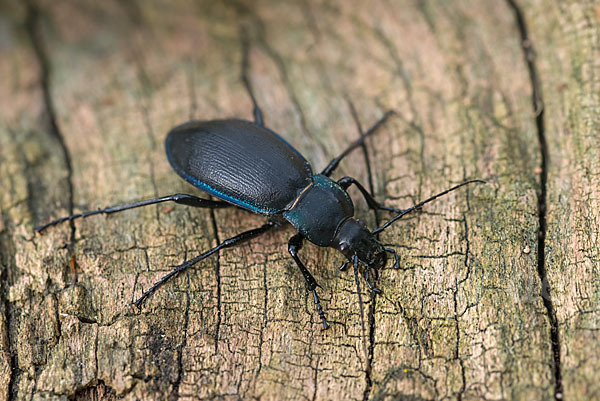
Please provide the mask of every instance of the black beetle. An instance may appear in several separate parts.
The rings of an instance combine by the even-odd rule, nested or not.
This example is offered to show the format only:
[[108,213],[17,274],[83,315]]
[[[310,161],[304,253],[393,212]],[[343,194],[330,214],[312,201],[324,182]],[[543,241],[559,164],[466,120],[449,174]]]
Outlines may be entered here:
[[[172,277],[203,259],[219,251],[260,235],[287,222],[293,225],[298,231],[288,242],[288,250],[306,280],[308,290],[312,292],[318,313],[326,330],[328,325],[316,291],[318,284],[297,255],[305,238],[320,247],[331,247],[341,251],[348,260],[341,268],[353,261],[356,275],[359,261],[366,265],[365,278],[371,290],[379,292],[368,280],[368,270],[378,268],[386,264],[386,252],[395,256],[395,268],[399,267],[398,256],[392,248],[384,248],[375,235],[384,230],[401,217],[438,197],[469,183],[483,181],[471,180],[455,186],[405,210],[396,209],[380,205],[355,178],[345,177],[335,182],[329,177],[346,155],[359,146],[394,114],[389,111],[374,125],[339,156],[332,160],[320,174],[314,174],[308,161],[279,135],[264,126],[261,111],[255,104],[254,112],[255,122],[233,119],[206,121],[193,121],[177,126],[170,131],[165,142],[167,157],[174,170],[188,182],[220,200],[209,200],[186,194],[177,194],[73,215],[52,221],[34,229],[40,232],[53,225],[63,222],[98,214],[108,214],[138,207],[169,201],[204,208],[218,208],[235,206],[268,217],[268,222],[261,227],[238,234],[204,253],[183,263],[159,280],[134,303],[138,306],[158,287]],[[353,202],[346,191],[351,184],[355,184],[366,200],[369,207],[399,213],[376,230],[370,231],[365,224],[355,219]]]

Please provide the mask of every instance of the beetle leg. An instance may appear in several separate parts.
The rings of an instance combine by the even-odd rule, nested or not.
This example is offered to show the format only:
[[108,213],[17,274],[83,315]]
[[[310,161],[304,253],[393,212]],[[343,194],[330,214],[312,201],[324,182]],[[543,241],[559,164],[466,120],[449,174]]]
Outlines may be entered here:
[[[365,280],[370,289],[377,294],[381,294],[381,290],[374,285],[369,281],[369,268],[368,266],[365,270]],[[377,270],[374,271],[377,273]]]
[[298,266],[306,281],[308,290],[312,292],[317,311],[322,321],[325,330],[329,327],[323,310],[320,303],[320,300],[317,294],[316,289],[318,285],[315,279],[305,266],[298,256],[298,251],[302,248],[302,244],[304,237],[299,233],[290,238],[288,245],[288,251]]
[[255,102],[253,109],[254,119],[256,123],[257,124],[263,127],[264,127],[263,113],[257,103]]
[[396,113],[392,110],[389,110],[365,133],[361,137],[350,144],[347,149],[343,151],[340,155],[333,159],[325,169],[321,173],[321,174],[329,177],[338,166],[342,159],[346,156],[352,151],[358,147],[361,146],[365,139],[377,131],[382,125],[386,123],[390,116]]
[[196,207],[213,209],[218,208],[232,207],[232,205],[226,202],[200,198],[192,195],[184,194],[175,194],[166,196],[127,204],[109,207],[102,209],[80,213],[57,219],[41,226],[35,227],[34,231],[41,232],[47,228],[64,222],[99,214],[109,214],[140,207],[170,201],[177,203]]
[[395,262],[393,266],[394,269],[398,269],[400,266],[400,262],[399,257],[394,249],[390,248],[384,248],[385,251],[393,254],[395,259]]
[[170,272],[158,281],[138,299],[134,303],[139,308],[145,299],[155,291],[160,286],[173,277],[202,260],[208,257],[222,249],[232,247],[242,242],[258,236],[277,226],[278,225],[270,221],[261,227],[243,232],[235,236],[225,240],[220,244],[196,257],[186,261],[184,263],[177,266]]
[[365,199],[369,207],[374,210],[378,209],[397,213],[401,213],[405,210],[385,206],[377,202],[374,198],[366,189],[362,184],[352,177],[344,177],[337,181],[340,186],[346,190],[353,184],[358,188]]
[[241,78],[245,86],[253,104],[253,110],[254,120],[257,125],[264,127],[264,123],[262,111],[258,105],[256,98],[253,91],[248,72],[249,68],[249,51],[250,45],[246,33],[247,32],[240,32],[242,43],[242,65]]

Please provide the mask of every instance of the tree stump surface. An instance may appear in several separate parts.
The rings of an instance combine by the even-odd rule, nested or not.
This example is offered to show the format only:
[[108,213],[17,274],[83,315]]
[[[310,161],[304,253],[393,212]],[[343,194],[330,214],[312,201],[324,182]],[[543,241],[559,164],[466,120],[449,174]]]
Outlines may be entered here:
[[[600,5],[582,0],[560,1],[346,1],[102,1],[33,0],[0,5],[0,367],[0,400],[156,399],[369,400],[592,399],[600,398],[600,277],[600,174],[599,129]],[[402,209],[462,181],[480,177],[488,182],[451,193],[395,224],[381,235],[382,243],[399,251],[401,268],[380,270],[381,296],[372,296],[361,279],[362,312],[352,270],[340,273],[341,253],[307,244],[300,253],[322,287],[319,295],[332,328],[324,332],[303,280],[287,252],[287,241],[294,231],[288,226],[208,259],[164,285],[138,310],[131,303],[172,267],[238,233],[263,224],[264,218],[237,210],[208,210],[162,204],[103,217],[97,216],[50,228],[42,235],[34,234],[33,227],[69,214],[178,192],[202,195],[170,170],[162,143],[169,128],[190,119],[252,118],[251,95],[241,79],[244,43],[248,50],[247,76],[268,125],[301,151],[318,171],[391,108],[397,113],[361,148],[346,157],[333,177],[353,176],[371,188],[378,201]],[[359,216],[372,228],[377,222],[355,188],[350,189]],[[391,216],[380,212],[379,223]]]

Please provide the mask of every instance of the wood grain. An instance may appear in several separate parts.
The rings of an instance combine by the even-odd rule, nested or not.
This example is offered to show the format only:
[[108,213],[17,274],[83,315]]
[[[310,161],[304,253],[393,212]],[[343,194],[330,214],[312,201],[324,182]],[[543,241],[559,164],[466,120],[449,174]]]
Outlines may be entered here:
[[[0,400],[75,399],[312,399],[388,400],[393,399],[594,399],[598,397],[599,336],[598,235],[599,222],[598,81],[600,7],[590,2],[573,0],[557,3],[523,0],[515,5],[529,31],[525,44],[511,2],[465,0],[441,1],[176,1],[34,1],[0,5],[0,325]],[[401,209],[466,179],[483,178],[488,183],[455,192],[392,226],[380,239],[399,252],[402,268],[381,270],[379,284],[384,294],[375,297],[361,285],[362,312],[352,272],[340,272],[341,254],[306,244],[301,255],[317,279],[331,329],[323,332],[302,278],[286,252],[292,228],[278,230],[205,261],[163,286],[138,311],[131,303],[175,265],[240,232],[263,224],[263,218],[236,210],[202,210],[181,206],[159,205],[53,227],[39,236],[32,227],[71,213],[179,192],[202,194],[172,173],[161,144],[169,128],[189,119],[252,118],[251,95],[241,79],[243,43],[249,44],[248,77],[267,124],[305,154],[317,172],[389,109],[397,113],[367,144],[368,165],[359,149],[342,162],[334,177],[352,176],[366,184],[371,181],[377,200]],[[526,55],[531,48],[543,99],[545,129],[540,134]],[[359,216],[373,227],[377,221],[353,188]],[[547,141],[548,169],[542,169],[540,137]],[[548,221],[540,238],[540,221]]]

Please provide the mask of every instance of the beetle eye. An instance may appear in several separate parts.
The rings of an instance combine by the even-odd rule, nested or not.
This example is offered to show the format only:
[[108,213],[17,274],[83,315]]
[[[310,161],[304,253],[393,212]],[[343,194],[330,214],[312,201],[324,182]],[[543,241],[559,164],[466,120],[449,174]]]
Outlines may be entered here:
[[339,248],[342,253],[346,253],[348,251],[349,247],[348,243],[344,242],[343,241],[340,245],[340,248]]

